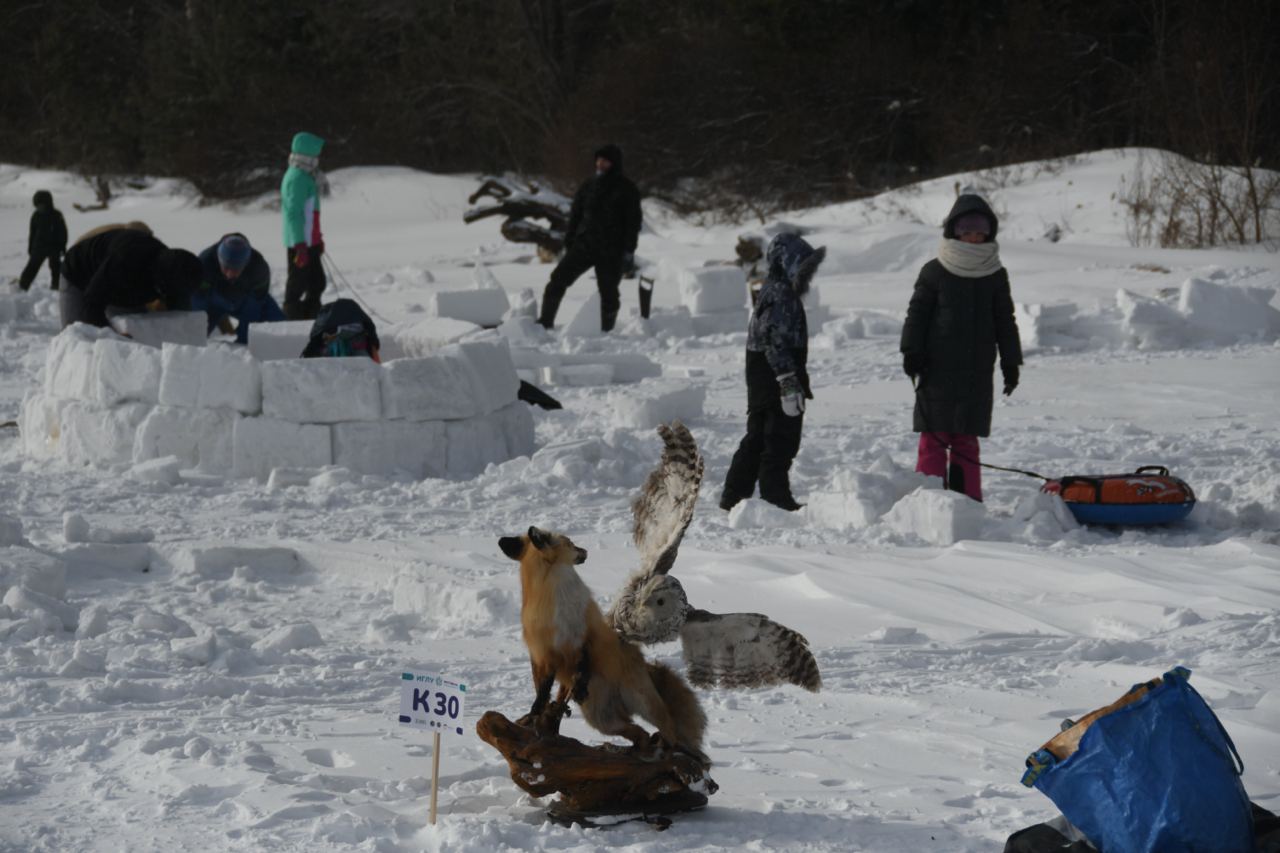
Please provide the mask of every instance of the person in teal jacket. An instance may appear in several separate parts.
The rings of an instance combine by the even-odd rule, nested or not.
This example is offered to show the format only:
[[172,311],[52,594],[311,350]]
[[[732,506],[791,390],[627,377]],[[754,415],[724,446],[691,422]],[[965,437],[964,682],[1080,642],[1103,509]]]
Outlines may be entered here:
[[320,226],[320,198],[317,183],[319,172],[319,158],[325,140],[309,132],[299,132],[293,138],[289,163],[281,185],[281,206],[283,217],[283,238],[287,253],[287,275],[283,310],[288,320],[314,319],[318,313],[326,283],[322,262],[324,243]]

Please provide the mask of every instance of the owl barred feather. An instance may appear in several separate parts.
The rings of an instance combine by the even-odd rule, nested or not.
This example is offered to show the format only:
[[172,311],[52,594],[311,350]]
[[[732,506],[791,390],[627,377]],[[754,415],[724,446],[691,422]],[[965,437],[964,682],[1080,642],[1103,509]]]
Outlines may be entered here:
[[688,429],[677,421],[657,428],[665,446],[659,466],[650,474],[632,506],[634,519],[633,536],[642,564],[619,593],[607,619],[625,640],[648,645],[680,638],[690,679],[697,686],[730,688],[763,686],[789,682],[816,692],[822,684],[817,665],[804,636],[759,614],[715,614],[690,607],[683,586],[669,573],[693,513],[705,464]]

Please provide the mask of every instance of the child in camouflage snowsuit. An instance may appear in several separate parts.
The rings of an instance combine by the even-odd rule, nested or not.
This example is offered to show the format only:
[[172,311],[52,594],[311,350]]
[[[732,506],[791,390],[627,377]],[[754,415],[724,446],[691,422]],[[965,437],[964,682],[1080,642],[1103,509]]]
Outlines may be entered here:
[[802,507],[790,492],[789,471],[800,445],[805,400],[812,398],[807,370],[807,320],[802,300],[812,277],[825,256],[825,248],[815,249],[796,234],[781,234],[773,238],[766,252],[768,272],[749,321],[746,349],[746,372],[748,409],[747,432],[732,459],[720,501],[721,508],[727,510],[752,495],[758,482],[761,499],[792,512]]

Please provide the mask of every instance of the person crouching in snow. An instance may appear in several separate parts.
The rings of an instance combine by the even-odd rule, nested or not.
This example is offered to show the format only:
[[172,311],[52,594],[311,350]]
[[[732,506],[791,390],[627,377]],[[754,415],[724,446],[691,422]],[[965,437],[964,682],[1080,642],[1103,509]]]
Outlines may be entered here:
[[810,280],[826,255],[826,248],[816,249],[796,234],[781,234],[773,238],[766,251],[767,279],[760,291],[749,322],[746,350],[746,373],[748,410],[747,431],[732,459],[719,504],[726,511],[753,494],[758,481],[761,499],[792,512],[801,508],[790,490],[789,470],[799,449],[806,399],[812,399],[806,365],[808,340],[807,320],[802,298],[808,290]]
[[989,436],[994,398],[992,379],[997,350],[1004,381],[1003,393],[1008,396],[1017,387],[1022,356],[1008,276],[999,258],[996,236],[998,221],[990,206],[977,194],[961,194],[944,222],[943,238],[937,257],[924,265],[915,284],[901,338],[904,371],[915,383],[914,431],[920,433],[916,471],[943,478],[949,488],[982,501],[978,438]]

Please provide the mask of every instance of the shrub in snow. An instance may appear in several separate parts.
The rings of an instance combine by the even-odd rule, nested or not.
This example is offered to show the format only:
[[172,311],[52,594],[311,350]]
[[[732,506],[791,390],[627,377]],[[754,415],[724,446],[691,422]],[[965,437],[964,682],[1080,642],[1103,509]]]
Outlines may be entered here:
[[937,545],[951,545],[960,540],[980,538],[986,515],[985,505],[957,492],[922,487],[917,489],[896,503],[885,517],[885,523],[896,532],[917,536],[927,542]]

